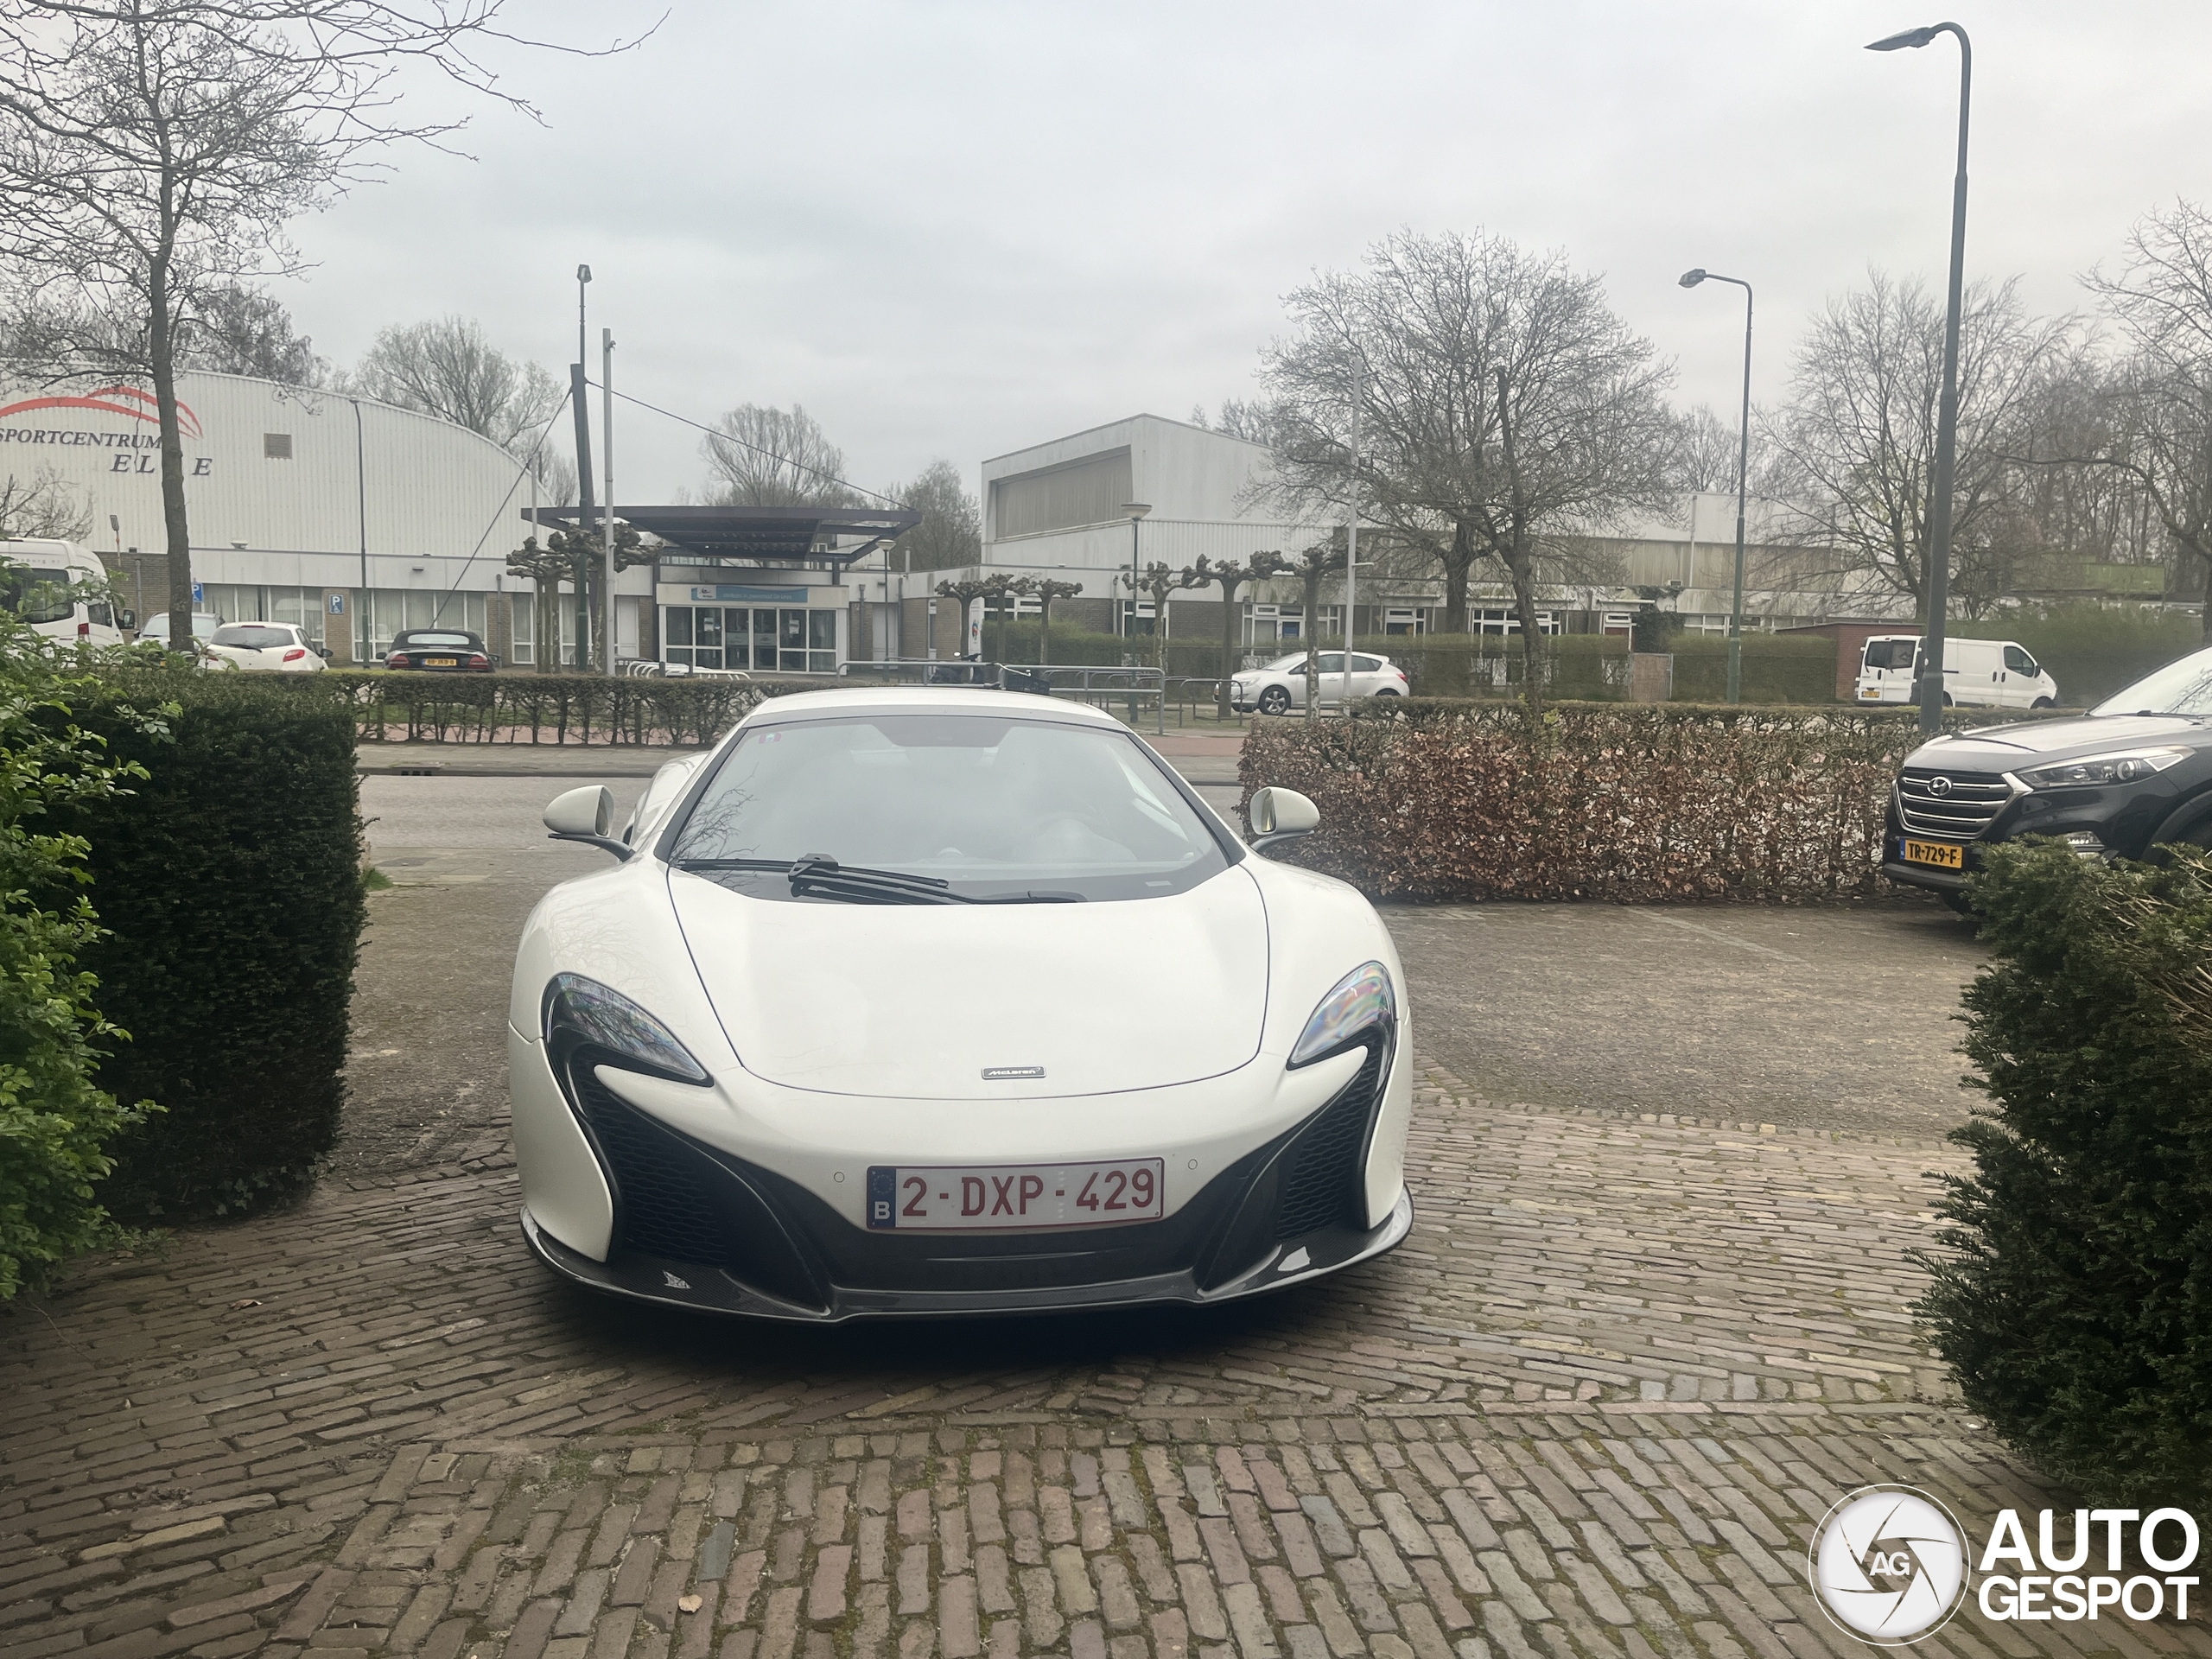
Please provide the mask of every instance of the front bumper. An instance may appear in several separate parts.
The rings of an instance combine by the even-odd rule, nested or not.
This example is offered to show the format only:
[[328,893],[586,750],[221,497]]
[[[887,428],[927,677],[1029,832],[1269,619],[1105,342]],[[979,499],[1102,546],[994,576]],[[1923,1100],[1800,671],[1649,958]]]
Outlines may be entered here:
[[823,1325],[857,1318],[1014,1314],[1164,1304],[1208,1305],[1294,1286],[1384,1253],[1408,1236],[1413,1209],[1402,1185],[1380,1222],[1370,1226],[1365,1178],[1394,1055],[1378,1048],[1319,1109],[1235,1160],[1163,1220],[1116,1227],[1020,1233],[880,1232],[856,1226],[800,1183],[694,1137],[616,1096],[588,1063],[568,1069],[575,1117],[613,1197],[613,1223],[603,1262],[562,1243],[525,1203],[521,1219],[526,1241],[543,1262],[570,1281],[610,1294],[704,1312]]

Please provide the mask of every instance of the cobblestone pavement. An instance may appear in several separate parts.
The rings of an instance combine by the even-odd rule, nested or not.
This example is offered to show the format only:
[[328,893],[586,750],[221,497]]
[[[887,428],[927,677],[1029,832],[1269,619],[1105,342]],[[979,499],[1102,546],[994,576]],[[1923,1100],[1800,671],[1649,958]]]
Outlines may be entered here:
[[[0,1646],[8,1659],[378,1654],[434,1659],[943,1659],[1056,1653],[1074,1659],[1820,1659],[1863,1651],[1823,1620],[1803,1585],[1805,1540],[1829,1503],[1860,1483],[1903,1479],[1937,1492],[1980,1534],[1998,1510],[2051,1500],[1955,1406],[1907,1319],[1939,1146],[1500,1103],[1427,1065],[1410,1154],[1417,1230],[1393,1255],[1278,1299],[1208,1312],[816,1331],[715,1323],[601,1302],[550,1279],[519,1242],[496,1031],[514,927],[537,890],[593,860],[530,836],[542,784],[392,779],[364,789],[401,887],[372,899],[346,1143],[320,1189],[289,1212],[178,1234],[159,1250],[90,1262],[53,1296],[0,1311]],[[1920,1649],[1965,1658],[2212,1651],[2193,1625],[1995,1625],[1969,1610]],[[1442,994],[1408,954],[1429,1030]]]
[[[0,1360],[0,1644],[10,1656],[375,1653],[446,1659],[828,1659],[828,1655],[1156,1656],[1802,1659],[1857,1650],[1824,1623],[1802,1584],[1804,1541],[1827,1505],[1861,1482],[1904,1479],[1940,1494],[1980,1532],[1999,1508],[2049,1501],[1953,1408],[1901,1310],[1914,1289],[1906,1249],[1926,1237],[1926,1147],[1513,1109],[1471,1099],[1432,1070],[1414,1143],[1418,1229],[1400,1251],[1319,1287],[1215,1313],[793,1332],[658,1316],[571,1293],[535,1267],[516,1236],[512,1161],[496,1126],[405,1180],[328,1184],[291,1213],[179,1236],[161,1255],[109,1259],[6,1318]],[[2210,1651],[2194,1626],[1996,1626],[1969,1611],[1921,1648],[1959,1656]]]

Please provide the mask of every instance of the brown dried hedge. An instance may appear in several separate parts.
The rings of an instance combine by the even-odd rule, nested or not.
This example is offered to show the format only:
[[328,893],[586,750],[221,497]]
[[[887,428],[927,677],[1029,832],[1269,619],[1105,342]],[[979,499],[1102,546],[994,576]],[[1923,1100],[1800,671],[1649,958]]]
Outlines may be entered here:
[[1520,706],[1413,699],[1395,709],[1363,709],[1354,721],[1262,721],[1249,730],[1240,763],[1244,795],[1269,784],[1306,793],[1321,809],[1320,830],[1273,855],[1344,879],[1373,896],[1433,900],[1600,899],[1611,900],[1834,899],[1875,893],[1886,798],[1896,765],[1919,742],[1911,710],[1883,715],[1778,709],[1582,703],[1553,705],[1533,733]]

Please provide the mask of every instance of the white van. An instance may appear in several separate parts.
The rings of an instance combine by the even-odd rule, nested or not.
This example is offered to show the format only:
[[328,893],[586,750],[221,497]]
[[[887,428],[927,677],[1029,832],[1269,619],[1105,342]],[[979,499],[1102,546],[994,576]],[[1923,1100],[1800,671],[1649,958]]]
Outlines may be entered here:
[[[1947,637],[1945,643],[1945,683],[1948,702],[1960,706],[2035,709],[2056,707],[2059,688],[2027,651],[2016,642]],[[1855,696],[1860,703],[1911,703],[1921,640],[1917,634],[1868,637],[1863,646]]]
[[0,540],[0,606],[22,616],[39,633],[55,639],[104,646],[121,645],[124,637],[112,604],[105,600],[73,599],[67,590],[73,586],[89,583],[105,587],[109,575],[98,556],[73,543],[56,539]]

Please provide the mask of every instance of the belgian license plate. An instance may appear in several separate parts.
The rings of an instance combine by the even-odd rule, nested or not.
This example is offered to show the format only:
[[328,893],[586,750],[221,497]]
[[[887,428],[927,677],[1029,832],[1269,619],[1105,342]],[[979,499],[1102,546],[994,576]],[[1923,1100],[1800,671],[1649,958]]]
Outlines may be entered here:
[[1960,844],[1907,839],[1904,839],[1902,850],[1904,861],[1956,870],[1963,868],[1963,848]]
[[1164,1216],[1164,1163],[1159,1158],[1057,1165],[871,1166],[868,1171],[868,1225],[873,1230],[988,1230],[1089,1227],[1157,1220]]
[[424,662],[426,667],[440,668],[450,668],[458,666],[457,658],[450,657],[440,657],[438,658],[425,658]]

